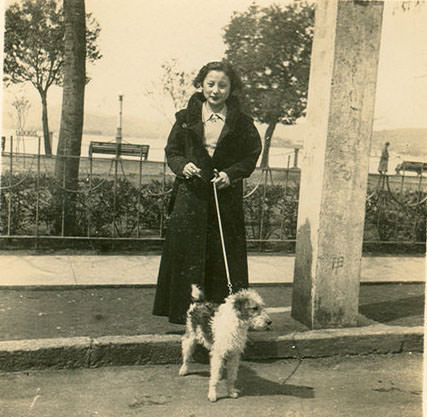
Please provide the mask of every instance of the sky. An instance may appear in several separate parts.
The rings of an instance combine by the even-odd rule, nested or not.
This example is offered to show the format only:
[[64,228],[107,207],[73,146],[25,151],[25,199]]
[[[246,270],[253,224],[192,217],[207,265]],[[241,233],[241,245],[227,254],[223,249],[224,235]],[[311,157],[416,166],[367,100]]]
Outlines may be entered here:
[[[229,22],[233,11],[243,11],[249,7],[251,0],[121,0],[86,0],[86,11],[94,14],[102,29],[98,44],[103,58],[94,65],[88,65],[87,70],[91,80],[86,88],[85,107],[86,112],[118,116],[118,93],[124,94],[123,116],[162,121],[164,117],[146,94],[146,89],[160,80],[161,64],[175,57],[184,71],[197,70],[208,61],[221,59],[225,53],[222,39],[223,29]],[[385,7],[376,100],[375,129],[418,127],[427,127],[427,1],[403,13],[397,1],[389,0]],[[61,106],[62,90],[53,86],[49,91],[48,101],[50,106]],[[39,100],[37,91],[32,87],[25,90],[30,97]],[[258,5],[265,6],[272,4],[271,0],[257,0]],[[174,111],[171,106],[165,105],[166,110]],[[6,5],[12,2],[6,0]],[[34,109],[40,106],[35,104]]]
[[[126,111],[134,115],[142,113],[155,118],[160,117],[151,100],[146,97],[145,90],[151,87],[152,82],[158,83],[161,75],[161,64],[175,57],[184,71],[195,71],[211,60],[220,60],[224,55],[224,45],[222,41],[222,29],[229,21],[234,10],[244,11],[252,2],[248,0],[233,0],[229,1],[219,0],[126,0],[119,2],[108,0],[109,8],[105,7],[106,0],[86,0],[87,11],[92,11],[102,26],[109,30],[103,30],[99,42],[105,58],[90,70],[95,82],[88,86],[87,95],[88,100],[98,101],[100,111],[105,104],[109,107],[117,108],[117,93],[123,92]],[[260,0],[258,4],[269,5],[272,1]],[[109,91],[105,91],[105,85],[110,85]]]

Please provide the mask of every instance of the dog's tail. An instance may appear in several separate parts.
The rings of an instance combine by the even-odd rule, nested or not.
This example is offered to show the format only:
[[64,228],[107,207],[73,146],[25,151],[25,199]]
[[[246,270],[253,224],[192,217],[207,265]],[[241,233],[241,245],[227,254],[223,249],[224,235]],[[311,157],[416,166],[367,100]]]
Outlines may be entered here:
[[204,300],[204,294],[202,290],[195,284],[192,284],[191,289],[192,287],[191,295],[192,301],[195,302],[203,302]]

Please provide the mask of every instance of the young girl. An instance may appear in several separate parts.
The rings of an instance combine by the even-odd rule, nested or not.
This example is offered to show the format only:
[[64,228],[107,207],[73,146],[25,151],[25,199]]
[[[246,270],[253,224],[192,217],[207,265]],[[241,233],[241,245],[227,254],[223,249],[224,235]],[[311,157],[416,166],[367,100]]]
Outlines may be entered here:
[[248,287],[248,276],[245,227],[243,212],[243,178],[247,177],[254,171],[262,147],[259,134],[251,118],[241,112],[236,94],[242,84],[230,65],[224,62],[212,62],[202,67],[194,81],[194,86],[202,89],[190,98],[187,108],[178,112],[165,149],[168,166],[176,175],[171,202],[171,213],[167,228],[159,272],[153,314],[168,317],[171,323],[184,324],[188,307],[191,301],[191,284],[195,283],[203,290],[208,301],[221,303],[228,294],[228,289],[213,192],[213,183],[217,188],[226,250],[233,291]]

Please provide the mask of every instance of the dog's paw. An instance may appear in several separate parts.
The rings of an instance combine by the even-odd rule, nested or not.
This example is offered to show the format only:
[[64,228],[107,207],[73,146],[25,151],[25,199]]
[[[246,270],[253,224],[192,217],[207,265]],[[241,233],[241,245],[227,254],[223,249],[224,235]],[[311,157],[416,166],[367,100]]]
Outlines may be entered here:
[[186,365],[182,365],[179,371],[179,376],[184,376],[188,374],[188,367]]
[[229,390],[229,397],[235,399],[239,397],[240,393],[240,391],[236,389],[231,389],[233,390]]
[[215,390],[210,390],[208,394],[208,397],[209,401],[214,402],[218,401],[217,400],[217,395]]

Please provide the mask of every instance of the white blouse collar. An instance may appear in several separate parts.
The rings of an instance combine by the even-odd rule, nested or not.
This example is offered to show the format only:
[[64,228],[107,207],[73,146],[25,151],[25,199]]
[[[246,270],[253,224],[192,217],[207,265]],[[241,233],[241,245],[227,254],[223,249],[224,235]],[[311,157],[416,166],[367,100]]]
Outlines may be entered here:
[[207,121],[215,114],[224,121],[225,121],[227,113],[227,106],[225,103],[223,108],[219,111],[218,112],[214,112],[207,101],[206,100],[203,104],[202,109],[202,121],[205,123]]

